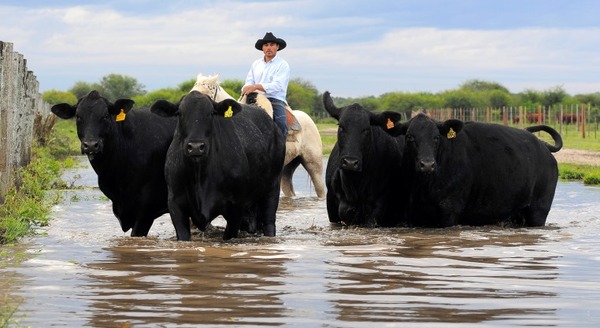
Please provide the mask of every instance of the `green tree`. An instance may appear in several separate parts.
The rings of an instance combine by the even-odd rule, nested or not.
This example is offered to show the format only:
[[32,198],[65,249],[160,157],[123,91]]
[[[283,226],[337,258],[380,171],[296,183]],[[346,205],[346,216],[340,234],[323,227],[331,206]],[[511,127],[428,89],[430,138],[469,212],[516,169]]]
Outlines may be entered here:
[[315,86],[311,83],[305,80],[298,78],[294,78],[296,79],[292,79],[288,85],[287,95],[287,99],[288,103],[292,109],[296,110],[300,110],[312,115],[315,111],[315,104],[318,97],[318,92]]
[[109,75],[102,77],[100,83],[102,95],[111,101],[123,98],[132,98],[146,93],[144,85],[137,82],[136,78],[118,74],[109,74]]
[[51,105],[53,105],[61,103],[76,104],[78,99],[74,94],[68,91],[60,91],[54,89],[46,91],[42,94],[42,99],[47,102]]
[[196,79],[191,79],[183,82],[178,85],[178,89],[183,92],[189,92],[193,87],[196,81]]
[[586,94],[579,94],[574,97],[579,103],[584,103],[589,104],[593,107],[600,107],[600,92],[596,92],[598,93]]
[[484,107],[482,103],[478,101],[476,96],[474,92],[463,89],[448,91],[442,93],[443,102],[443,106],[447,108],[453,108],[457,109],[461,108],[466,109],[480,107]]
[[494,90],[489,93],[489,100],[491,107],[496,108],[500,108],[508,106],[510,104],[511,98],[509,94],[501,90]]
[[393,110],[405,113],[407,118],[410,118],[412,112],[425,109],[437,108],[441,106],[442,104],[436,96],[430,93],[410,93],[395,92],[391,93],[387,93],[380,96],[380,110]]
[[179,101],[183,95],[187,94],[190,90],[183,91],[179,88],[165,88],[161,89],[155,90],[143,95],[138,95],[131,98],[135,103],[135,108],[149,107],[157,100],[163,99],[175,103]]
[[542,95],[540,92],[532,89],[527,89],[518,94],[518,96],[520,99],[519,103],[523,105],[528,106],[536,105],[541,103]]
[[82,81],[78,81],[68,91],[76,96],[77,99],[81,98],[87,95],[90,91],[95,90],[102,92],[100,84],[96,83],[90,83]]
[[241,90],[244,84],[244,81],[237,79],[229,79],[221,82],[220,81],[220,86],[232,97],[235,99],[239,99],[241,92]]
[[499,90],[504,92],[508,94],[510,93],[508,89],[499,83],[495,82],[478,80],[474,78],[473,80],[469,80],[463,83],[460,87],[460,89],[470,90],[474,92],[485,91]]
[[541,104],[547,107],[549,107],[561,103],[566,96],[567,98],[567,94],[562,86],[558,86],[553,88],[545,90],[542,95]]
[[[377,97],[371,96],[365,96],[367,97],[362,97],[356,98],[351,102],[355,103],[359,103],[361,105],[366,109],[372,111],[381,111],[382,109],[381,102]],[[391,109],[385,109],[388,110],[393,110]]]

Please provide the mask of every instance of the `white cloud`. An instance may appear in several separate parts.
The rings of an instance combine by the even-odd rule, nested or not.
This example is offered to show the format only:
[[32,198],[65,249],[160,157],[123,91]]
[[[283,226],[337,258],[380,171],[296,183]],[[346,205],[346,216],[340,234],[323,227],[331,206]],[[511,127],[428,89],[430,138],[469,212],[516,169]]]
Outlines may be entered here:
[[42,89],[56,88],[65,89],[78,80],[96,80],[108,73],[131,74],[151,89],[176,85],[200,72],[207,74],[220,73],[222,79],[244,78],[251,61],[261,55],[252,45],[268,30],[288,40],[288,48],[280,53],[292,64],[292,75],[313,82],[320,90],[333,89],[343,96],[378,94],[395,90],[416,91],[437,91],[454,88],[466,80],[476,78],[496,81],[517,92],[527,88],[547,88],[562,84],[571,93],[600,91],[600,85],[596,82],[600,67],[597,54],[600,35],[599,27],[555,28],[526,27],[489,30],[484,29],[388,26],[379,16],[354,17],[315,15],[308,8],[292,9],[296,2],[269,2],[269,13],[265,15],[265,3],[227,1],[200,5],[185,10],[131,15],[105,6],[83,6],[49,9],[24,9],[0,6],[2,41],[13,42],[16,50],[24,54],[41,83]]

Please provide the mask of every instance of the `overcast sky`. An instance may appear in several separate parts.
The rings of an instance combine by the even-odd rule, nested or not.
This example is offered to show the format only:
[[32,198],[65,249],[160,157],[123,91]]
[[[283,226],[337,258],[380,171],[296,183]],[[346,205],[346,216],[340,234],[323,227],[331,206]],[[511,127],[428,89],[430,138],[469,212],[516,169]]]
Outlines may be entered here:
[[269,31],[288,42],[287,48],[278,53],[290,63],[292,77],[309,81],[321,92],[330,91],[333,96],[350,97],[377,95],[387,92],[437,92],[456,88],[465,81],[475,79],[498,82],[514,93],[530,89],[541,91],[560,86],[569,94],[600,92],[600,0],[509,0],[495,1],[473,0],[378,0],[218,1],[197,1],[175,0],[163,1],[129,0],[78,1],[64,0],[49,1],[3,0],[0,6],[0,41],[13,43],[14,50],[26,56],[28,69],[36,74],[42,92],[50,89],[67,90],[77,81],[98,82],[101,77],[114,73],[135,77],[148,91],[175,86],[200,74],[220,74],[220,79],[244,79],[251,63],[262,55],[253,45]]

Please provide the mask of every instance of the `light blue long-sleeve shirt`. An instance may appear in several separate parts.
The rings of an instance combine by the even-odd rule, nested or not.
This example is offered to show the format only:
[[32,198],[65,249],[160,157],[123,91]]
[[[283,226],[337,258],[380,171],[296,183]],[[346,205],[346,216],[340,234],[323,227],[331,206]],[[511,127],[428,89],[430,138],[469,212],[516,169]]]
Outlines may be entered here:
[[271,61],[265,62],[264,57],[260,58],[253,62],[245,80],[245,85],[261,84],[265,90],[266,96],[269,98],[273,98],[278,99],[287,103],[286,96],[290,75],[290,68],[288,63],[277,54]]

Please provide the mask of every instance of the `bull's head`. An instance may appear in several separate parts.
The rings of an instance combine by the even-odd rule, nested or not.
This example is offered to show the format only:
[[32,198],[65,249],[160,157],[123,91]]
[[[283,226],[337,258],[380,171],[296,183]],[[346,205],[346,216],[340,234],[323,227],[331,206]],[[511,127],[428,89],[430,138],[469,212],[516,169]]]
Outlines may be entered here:
[[77,133],[81,143],[81,153],[87,155],[91,161],[97,156],[101,155],[104,149],[106,137],[113,132],[112,129],[115,124],[121,124],[125,119],[126,115],[133,107],[134,101],[129,99],[119,99],[113,104],[103,97],[96,91],[91,91],[89,94],[79,99],[76,105],[71,105],[64,103],[54,105],[50,110],[59,117],[65,119],[76,117]]
[[335,106],[330,96],[329,92],[325,92],[323,97],[325,108],[334,119],[338,120],[338,136],[337,143],[340,153],[340,166],[343,170],[359,172],[363,171],[363,164],[370,150],[372,139],[372,129],[382,129],[392,135],[399,133],[399,122],[401,118],[401,113],[390,111],[375,113],[367,110],[360,105],[355,103],[345,107],[339,108]]
[[405,134],[406,152],[409,156],[405,156],[406,159],[414,161],[415,171],[420,173],[429,174],[437,171],[438,161],[438,155],[443,147],[449,142],[453,142],[453,139],[457,138],[464,125],[463,121],[452,119],[442,122],[436,121],[423,114],[418,114],[400,128],[400,134]]
[[185,96],[176,104],[163,100],[157,100],[151,107],[151,111],[156,114],[166,117],[173,116],[178,116],[177,139],[182,142],[183,150],[184,155],[194,159],[199,159],[207,155],[210,151],[210,140],[214,133],[215,125],[219,125],[221,121],[230,119],[241,111],[241,105],[233,99],[228,99],[217,103],[205,95],[197,91],[193,90]]

